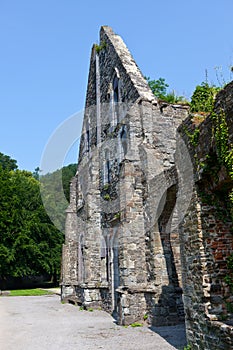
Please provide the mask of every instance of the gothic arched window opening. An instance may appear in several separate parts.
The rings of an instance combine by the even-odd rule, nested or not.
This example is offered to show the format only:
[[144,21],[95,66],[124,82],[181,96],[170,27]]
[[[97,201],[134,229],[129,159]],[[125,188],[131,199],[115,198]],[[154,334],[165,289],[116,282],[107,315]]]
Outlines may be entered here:
[[115,103],[119,102],[119,79],[115,74],[113,81],[113,85],[114,101]]
[[119,79],[116,74],[113,79],[113,84],[112,82],[113,88],[113,94],[114,112],[114,119],[116,123],[119,121],[119,104],[120,100],[119,95]]

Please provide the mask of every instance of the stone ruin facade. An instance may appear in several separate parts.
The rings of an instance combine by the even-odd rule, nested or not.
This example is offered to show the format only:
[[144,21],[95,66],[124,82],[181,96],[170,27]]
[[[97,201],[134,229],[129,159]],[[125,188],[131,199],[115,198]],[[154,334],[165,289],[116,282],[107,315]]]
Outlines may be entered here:
[[[61,284],[62,300],[69,301],[87,308],[101,308],[113,314],[119,324],[127,325],[137,321],[146,322],[155,326],[172,325],[186,321],[187,338],[193,349],[233,349],[233,328],[223,320],[227,314],[225,301],[230,299],[230,292],[224,281],[226,273],[226,259],[232,252],[232,223],[228,214],[223,217],[219,215],[219,207],[228,209],[221,191],[227,195],[233,184],[224,168],[218,169],[218,182],[212,174],[213,164],[205,171],[201,165],[217,152],[212,136],[213,120],[207,117],[204,121],[189,114],[189,106],[159,102],[153,94],[122,39],[107,26],[100,28],[100,45],[94,45],[92,49],[86,101],[77,173],[71,182],[70,203],[67,212],[65,243],[63,247]],[[224,101],[226,120],[232,138],[233,84],[229,84],[220,94],[216,101]],[[216,203],[207,203],[201,194],[206,190],[216,198]],[[200,143],[195,144],[189,140],[198,126]],[[220,102],[216,106],[217,113],[220,106]]]

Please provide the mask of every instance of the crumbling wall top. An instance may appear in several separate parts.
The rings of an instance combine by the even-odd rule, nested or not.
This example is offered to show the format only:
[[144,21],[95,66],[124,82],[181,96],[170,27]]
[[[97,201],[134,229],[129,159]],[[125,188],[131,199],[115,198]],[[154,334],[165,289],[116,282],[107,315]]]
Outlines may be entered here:
[[114,33],[111,27],[107,26],[102,26],[100,32],[100,41],[104,41],[106,37],[107,37],[114,47],[116,52],[124,67],[139,95],[145,99],[151,101],[156,99],[141,72],[126,45],[120,36]]

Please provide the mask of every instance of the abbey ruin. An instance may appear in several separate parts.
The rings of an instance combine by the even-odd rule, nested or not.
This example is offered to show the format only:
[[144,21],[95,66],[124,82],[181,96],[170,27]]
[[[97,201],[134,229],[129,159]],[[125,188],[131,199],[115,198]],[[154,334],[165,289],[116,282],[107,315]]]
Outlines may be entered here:
[[70,206],[67,210],[66,231],[66,240],[63,250],[61,288],[63,300],[74,302],[86,308],[101,308],[113,314],[119,324],[124,325],[145,321],[153,325],[173,325],[185,321],[188,343],[195,349],[212,350],[233,349],[233,328],[229,311],[227,307],[233,300],[228,285],[224,282],[227,271],[227,258],[233,251],[231,210],[228,204],[228,197],[232,187],[232,179],[224,165],[217,166],[218,144],[213,134],[215,129],[214,122],[223,114],[229,137],[227,145],[233,144],[233,83],[228,84],[217,96],[215,107],[216,118],[191,114],[187,105],[166,103],[157,99],[153,94],[122,39],[105,25],[100,32],[100,43],[92,48],[85,109],[77,173],[71,184]]

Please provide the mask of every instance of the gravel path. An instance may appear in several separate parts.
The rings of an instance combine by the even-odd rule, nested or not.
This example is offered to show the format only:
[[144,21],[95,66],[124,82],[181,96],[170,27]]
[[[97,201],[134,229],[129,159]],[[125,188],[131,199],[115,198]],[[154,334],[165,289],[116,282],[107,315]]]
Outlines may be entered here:
[[134,328],[130,327],[126,328],[115,325],[113,318],[103,311],[80,311],[79,308],[69,304],[61,304],[59,296],[55,295],[50,296],[32,297],[0,297],[0,349],[13,350],[60,350],[58,349],[67,350],[75,349],[86,350],[103,349],[112,350],[147,350],[151,349],[162,350],[182,349],[185,344],[184,326],[166,327],[161,327],[151,330],[145,327]]

